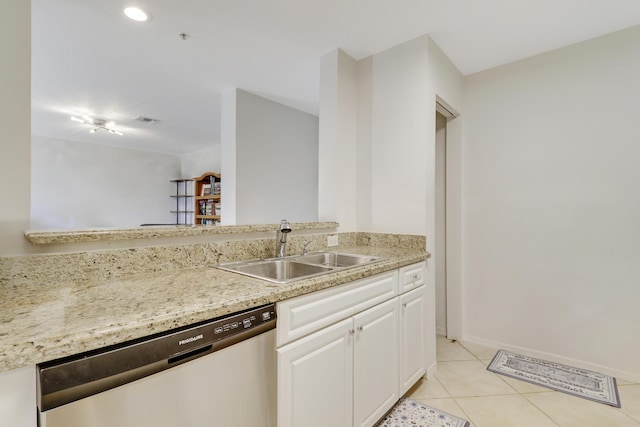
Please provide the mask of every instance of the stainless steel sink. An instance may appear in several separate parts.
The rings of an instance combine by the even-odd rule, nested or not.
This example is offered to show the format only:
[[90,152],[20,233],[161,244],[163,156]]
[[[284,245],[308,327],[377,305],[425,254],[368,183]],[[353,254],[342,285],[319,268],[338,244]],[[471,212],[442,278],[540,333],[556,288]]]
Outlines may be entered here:
[[321,252],[323,253],[318,253],[303,255],[296,258],[296,261],[311,264],[333,267],[352,267],[364,265],[374,262],[380,259],[379,257],[362,255],[328,252]]
[[243,261],[221,264],[214,266],[217,268],[277,283],[285,283],[317,276],[333,272],[365,265],[380,261],[385,258],[365,255],[331,252],[319,252],[309,254],[279,258]]
[[219,268],[244,274],[254,277],[281,283],[285,283],[292,280],[309,277],[331,271],[331,268],[301,263],[287,259],[273,259],[271,260],[265,260],[247,263],[233,263],[230,265],[221,265]]

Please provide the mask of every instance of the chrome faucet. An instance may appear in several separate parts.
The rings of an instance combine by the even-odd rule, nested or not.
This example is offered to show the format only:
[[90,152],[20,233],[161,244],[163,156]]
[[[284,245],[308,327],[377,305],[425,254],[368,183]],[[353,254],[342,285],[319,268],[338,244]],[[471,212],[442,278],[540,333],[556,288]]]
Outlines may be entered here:
[[279,230],[277,232],[277,240],[276,257],[286,257],[286,252],[287,234],[292,231],[291,225],[289,223],[285,218],[281,222]]
[[312,241],[308,241],[304,243],[303,250],[302,254],[305,255],[308,253],[307,247],[311,242]]

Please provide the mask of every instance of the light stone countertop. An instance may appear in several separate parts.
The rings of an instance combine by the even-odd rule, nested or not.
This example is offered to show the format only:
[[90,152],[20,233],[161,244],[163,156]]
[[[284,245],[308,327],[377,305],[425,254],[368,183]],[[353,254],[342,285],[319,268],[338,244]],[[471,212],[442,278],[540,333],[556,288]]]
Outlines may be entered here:
[[285,284],[276,284],[209,267],[186,269],[168,272],[142,274],[110,279],[75,281],[67,283],[47,283],[46,279],[15,287],[0,294],[0,372],[48,361],[123,342],[265,304],[275,302],[366,277],[422,261],[429,257],[429,253],[423,250],[368,246],[348,247],[339,251],[386,257],[386,261]]
[[[34,244],[41,245],[101,241],[177,237],[200,236],[228,234],[235,234],[276,231],[280,224],[252,224],[250,225],[234,225],[230,226],[218,225],[179,225],[139,227],[119,229],[113,228],[76,230],[30,231],[25,231],[25,238]],[[290,223],[295,230],[335,229],[340,225],[336,222],[311,222],[307,223]]]

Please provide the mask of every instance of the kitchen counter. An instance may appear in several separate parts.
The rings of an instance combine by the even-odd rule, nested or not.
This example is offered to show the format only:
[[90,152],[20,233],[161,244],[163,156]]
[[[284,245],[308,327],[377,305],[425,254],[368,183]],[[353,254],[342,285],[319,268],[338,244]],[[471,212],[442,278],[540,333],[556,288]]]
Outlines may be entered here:
[[276,284],[209,267],[191,268],[159,273],[148,273],[108,279],[71,280],[67,283],[50,283],[44,278],[0,292],[0,372],[64,357],[146,336],[261,305],[279,301],[380,273],[425,260],[430,254],[424,250],[369,246],[356,246],[347,248],[339,248],[339,252],[348,252],[386,257],[386,261],[285,284]]

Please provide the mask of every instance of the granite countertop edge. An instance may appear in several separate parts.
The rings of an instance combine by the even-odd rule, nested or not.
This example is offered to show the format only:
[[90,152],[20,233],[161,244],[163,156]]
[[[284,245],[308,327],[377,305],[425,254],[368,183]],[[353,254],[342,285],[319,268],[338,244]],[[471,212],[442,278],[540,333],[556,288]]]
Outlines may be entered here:
[[6,371],[49,361],[121,343],[259,306],[280,301],[364,278],[426,260],[431,255],[423,250],[358,246],[342,251],[385,257],[380,262],[285,284],[276,284],[209,267],[202,267],[162,273],[146,274],[104,281],[61,284],[38,283],[17,289],[14,301],[0,301],[4,313],[0,314],[0,373]]

